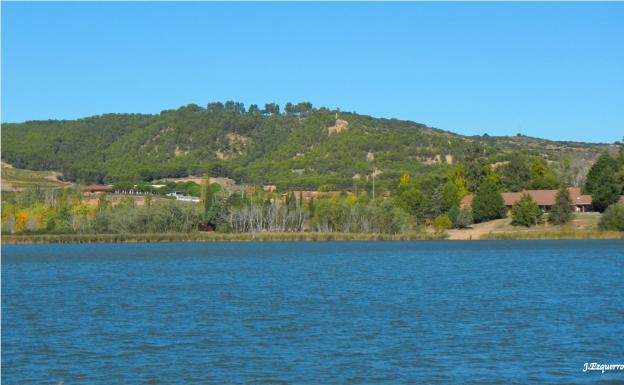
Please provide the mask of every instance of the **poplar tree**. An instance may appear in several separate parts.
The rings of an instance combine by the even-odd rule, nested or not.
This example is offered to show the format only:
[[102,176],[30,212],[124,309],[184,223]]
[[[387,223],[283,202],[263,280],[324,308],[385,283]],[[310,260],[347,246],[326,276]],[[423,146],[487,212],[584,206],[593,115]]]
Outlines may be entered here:
[[209,177],[205,177],[202,179],[201,190],[201,203],[203,211],[203,218],[205,222],[208,218],[209,211],[212,203],[212,197],[210,189],[210,181]]

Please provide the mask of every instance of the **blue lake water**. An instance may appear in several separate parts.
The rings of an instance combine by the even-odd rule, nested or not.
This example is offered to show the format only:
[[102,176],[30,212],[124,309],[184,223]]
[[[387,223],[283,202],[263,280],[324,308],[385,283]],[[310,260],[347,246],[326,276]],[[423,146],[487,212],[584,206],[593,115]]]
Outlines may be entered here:
[[428,242],[266,243],[70,245],[34,245],[2,246],[2,384],[208,384],[435,384],[624,383],[624,371],[583,372],[584,363],[624,364],[624,241],[526,241]]

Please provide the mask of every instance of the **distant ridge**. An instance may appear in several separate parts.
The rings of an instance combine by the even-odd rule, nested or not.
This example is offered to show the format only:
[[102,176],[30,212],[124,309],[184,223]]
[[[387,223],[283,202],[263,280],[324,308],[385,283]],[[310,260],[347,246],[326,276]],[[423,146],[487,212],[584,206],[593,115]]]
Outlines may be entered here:
[[158,114],[107,114],[74,120],[50,120],[2,124],[2,159],[20,168],[62,172],[65,179],[90,183],[108,183],[118,181],[133,181],[206,174],[217,177],[228,177],[243,183],[275,183],[281,188],[313,189],[324,184],[334,185],[338,188],[351,188],[359,179],[363,184],[375,169],[378,184],[394,185],[403,172],[413,175],[442,174],[470,157],[478,156],[491,163],[504,161],[514,154],[542,159],[554,167],[565,164],[581,177],[598,155],[613,149],[615,145],[546,140],[524,136],[463,136],[410,121],[381,118],[323,108],[312,108],[310,103],[288,104],[284,113],[272,102],[261,109],[254,105],[247,109],[240,102],[209,103],[206,108],[191,104],[175,110],[165,110]]

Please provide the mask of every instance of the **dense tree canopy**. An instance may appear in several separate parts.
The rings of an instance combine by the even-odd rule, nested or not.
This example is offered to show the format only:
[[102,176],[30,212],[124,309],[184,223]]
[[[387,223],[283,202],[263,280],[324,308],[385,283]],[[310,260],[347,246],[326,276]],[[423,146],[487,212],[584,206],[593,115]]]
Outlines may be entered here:
[[517,202],[513,204],[511,212],[512,216],[512,224],[515,225],[524,226],[528,227],[537,224],[541,222],[542,214],[541,210],[529,194],[524,194]]
[[599,223],[599,228],[605,230],[624,231],[624,205],[620,204],[613,204],[607,208],[602,217]]
[[573,214],[572,205],[572,201],[569,192],[567,188],[561,188],[557,193],[555,203],[552,207],[549,216],[548,220],[552,223],[557,225],[561,225],[567,223],[572,219]]
[[503,198],[497,187],[493,182],[486,180],[479,187],[478,191],[473,198],[472,205],[474,221],[478,223],[495,219],[503,218],[506,216],[507,210],[505,206]]
[[[554,188],[563,180],[577,180],[586,163],[567,163],[565,168],[557,166],[564,156],[576,159],[593,159],[602,149],[597,145],[557,143],[524,137],[465,137],[412,122],[393,119],[380,119],[354,113],[315,107],[309,102],[287,103],[283,112],[277,103],[252,104],[247,108],[240,101],[210,102],[204,107],[193,104],[154,115],[130,114],[108,114],[75,120],[55,121],[33,121],[17,124],[2,124],[2,159],[20,168],[60,171],[66,180],[88,183],[141,182],[165,178],[207,174],[212,177],[228,177],[245,184],[275,183],[281,190],[299,189],[312,190],[331,183],[337,188],[372,192],[372,175],[374,171],[377,192],[394,191],[399,176],[409,173],[415,181],[410,182],[423,193],[432,207],[428,214],[445,212],[469,192],[474,192],[485,177],[493,179],[501,190],[519,191],[525,188]],[[341,129],[339,134],[328,134],[337,127]],[[445,185],[437,191],[438,184]]]

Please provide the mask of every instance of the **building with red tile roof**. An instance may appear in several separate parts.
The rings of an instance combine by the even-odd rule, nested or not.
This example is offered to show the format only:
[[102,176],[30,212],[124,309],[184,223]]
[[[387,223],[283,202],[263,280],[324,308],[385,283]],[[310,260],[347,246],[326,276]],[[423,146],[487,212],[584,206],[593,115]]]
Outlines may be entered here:
[[[548,211],[555,203],[558,190],[525,190],[520,192],[503,192],[502,195],[506,207],[511,208],[523,195],[528,194],[536,203],[539,207],[546,211]],[[590,195],[585,195],[581,194],[581,189],[577,187],[570,187],[568,189],[575,211],[580,212],[591,211],[592,199]],[[472,204],[473,195],[471,194],[464,197],[461,201],[461,206],[468,206]]]

